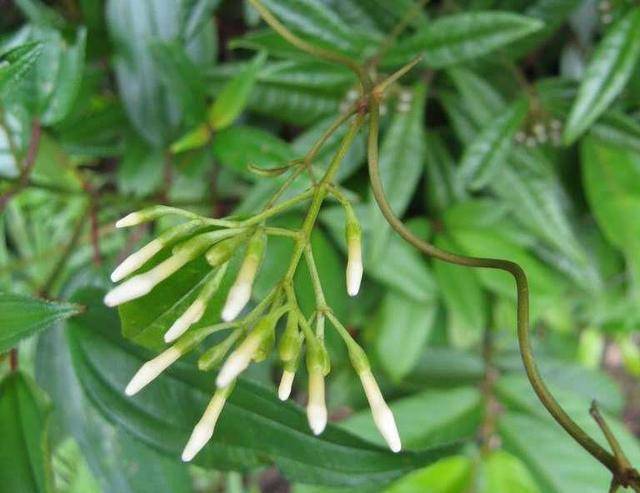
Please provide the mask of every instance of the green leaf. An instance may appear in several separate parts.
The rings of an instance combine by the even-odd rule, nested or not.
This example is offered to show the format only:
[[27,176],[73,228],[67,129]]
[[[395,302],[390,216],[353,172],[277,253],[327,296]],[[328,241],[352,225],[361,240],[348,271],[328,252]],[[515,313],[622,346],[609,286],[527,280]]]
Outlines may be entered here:
[[482,461],[482,471],[485,480],[483,486],[480,490],[483,493],[511,493],[516,491],[520,493],[539,493],[540,491],[527,468],[518,458],[504,451],[499,450],[492,453]]
[[571,216],[570,198],[561,183],[553,163],[540,150],[517,147],[510,153],[510,166],[504,166],[500,173],[495,176],[490,188],[511,210],[515,218],[533,234],[559,253],[559,258],[570,260],[556,263],[555,267],[570,276],[579,286],[588,291],[597,291],[602,284],[599,273],[576,236],[574,223],[575,219]]
[[[187,466],[150,448],[138,440],[116,423],[108,421],[94,406],[83,389],[72,365],[70,350],[67,340],[66,327],[60,325],[45,334],[38,342],[36,365],[37,382],[45,388],[56,404],[53,415],[55,429],[61,429],[77,442],[79,449],[103,492],[134,493],[192,493]],[[89,493],[84,488],[77,493]]]
[[493,180],[503,166],[505,159],[511,148],[514,136],[527,114],[527,101],[519,100],[504,111],[485,126],[466,149],[459,167],[460,180],[468,184],[469,189],[478,190]]
[[[394,118],[382,141],[380,152],[380,179],[391,207],[397,216],[401,217],[408,206],[417,186],[423,167],[425,156],[425,147],[423,131],[424,110],[427,90],[425,84],[418,84],[413,88],[411,106],[409,111],[397,113]],[[373,263],[382,261],[382,255],[390,233],[390,227],[380,210],[372,194],[369,199],[371,219],[371,235],[369,240],[372,244],[366,260]]]
[[[404,449],[416,449],[468,438],[474,435],[481,418],[481,397],[477,389],[470,387],[460,387],[455,389],[443,390],[428,390],[391,402],[390,406],[395,416]],[[346,429],[370,441],[383,445],[384,441],[379,435],[368,408],[348,418],[341,426]]]
[[184,116],[186,125],[194,125],[203,121],[206,115],[205,102],[205,87],[201,72],[193,61],[189,59],[184,48],[175,42],[159,42],[150,45],[151,51],[167,90],[176,96],[179,100]]
[[0,95],[6,95],[12,87],[25,77],[30,69],[35,63],[42,52],[42,43],[36,41],[15,47],[0,56]]
[[[611,478],[610,473],[579,447],[551,418],[540,419],[509,412],[499,418],[498,429],[505,448],[522,460],[533,474],[535,479],[542,487],[543,491],[551,493],[600,493],[608,489]],[[623,425],[608,417],[609,422],[615,435],[621,440],[621,444],[632,463],[636,463],[640,457],[640,449],[637,441],[627,432],[623,432]],[[594,438],[602,442],[600,430],[588,414],[588,401],[583,401],[579,423]],[[572,411],[576,409],[570,411],[571,416],[577,416]]]
[[17,342],[51,326],[56,322],[72,316],[80,312],[80,307],[65,303],[56,303],[34,298],[6,293],[0,293],[0,353],[12,348]]
[[64,47],[61,51],[56,74],[54,79],[51,73],[47,74],[47,82],[53,85],[53,89],[48,98],[45,110],[42,115],[42,122],[47,125],[55,124],[65,118],[69,113],[80,89],[85,63],[86,30],[82,28],[77,33],[74,43],[70,45],[63,43]]
[[[515,243],[502,237],[499,231],[495,228],[484,228],[476,230],[471,229],[450,231],[451,238],[457,244],[468,254],[474,256],[508,259],[520,264],[527,273],[530,283],[530,287],[534,300],[540,302],[540,298],[544,298],[548,301],[561,296],[567,284],[552,270]],[[504,296],[512,299],[515,295],[515,285],[510,274],[505,272],[487,269],[476,269],[477,274],[486,287]]]
[[135,197],[143,197],[151,195],[154,191],[159,189],[163,179],[163,175],[160,171],[163,167],[166,159],[163,152],[159,149],[151,147],[142,139],[133,134],[126,142],[124,153],[122,160],[117,170],[117,181],[119,190],[125,194],[129,194]]
[[504,98],[492,84],[469,69],[462,67],[454,67],[447,70],[447,74],[453,83],[464,102],[466,109],[473,118],[476,123],[487,126],[487,122],[494,119],[505,112],[507,108]]
[[[285,62],[266,63],[258,75],[256,84],[247,103],[247,107],[250,111],[271,117],[277,120],[304,126],[317,122],[321,118],[335,115],[346,93],[355,82],[354,76],[344,68],[317,61],[295,62],[290,60]],[[236,63],[226,63],[208,72],[208,83],[213,95],[217,95],[228,81],[239,74],[243,66]]]
[[234,126],[221,131],[215,135],[212,145],[212,152],[216,159],[223,165],[238,172],[246,177],[253,177],[248,167],[253,166],[259,169],[266,169],[277,168],[285,165],[295,157],[288,143],[285,142],[273,134],[259,128],[244,126]]
[[592,124],[607,108],[620,93],[631,76],[640,55],[640,7],[635,7],[614,24],[600,43],[593,55],[580,86],[579,91],[566,124],[563,137],[564,141],[567,145],[572,143],[589,128]]
[[426,143],[425,162],[425,181],[428,205],[441,213],[457,201],[464,200],[466,196],[466,192],[464,188],[464,184],[459,181],[455,171],[456,169],[454,160],[442,139],[439,135],[427,131],[425,138]]
[[419,302],[390,290],[383,299],[374,326],[377,355],[381,365],[385,371],[394,381],[398,382],[413,369],[424,349],[433,327],[438,306],[433,302]]
[[613,110],[608,110],[591,128],[591,134],[603,141],[616,146],[627,148],[636,152],[640,152],[640,123],[633,118],[619,111]]
[[329,47],[334,50],[357,55],[371,38],[366,36],[341,20],[339,16],[319,0],[264,0],[263,3],[274,15],[291,29],[300,34],[311,42],[322,46]]
[[[469,347],[479,342],[487,321],[488,308],[485,296],[474,269],[467,267],[450,264],[446,262],[436,261],[433,265],[434,273],[447,310],[449,333],[452,344],[457,347]],[[447,237],[442,235],[436,238],[435,245],[445,250],[455,249]]]
[[228,126],[241,114],[245,107],[256,81],[257,75],[266,59],[266,53],[260,53],[241,71],[222,88],[209,112],[208,122],[214,130],[219,130]]
[[210,21],[213,13],[217,8],[221,0],[183,0],[181,3],[181,22],[183,38],[188,41],[194,38],[201,30],[206,23]]
[[449,15],[438,18],[428,24],[411,37],[398,43],[389,53],[385,59],[385,64],[399,65],[407,62],[412,58],[420,54],[424,55],[426,64],[434,68],[441,68],[481,57],[514,41],[537,31],[543,27],[543,23],[536,19],[509,12],[493,11],[477,11]]
[[640,158],[636,152],[607,145],[592,138],[584,140],[581,150],[584,186],[589,204],[600,227],[607,239],[614,245],[624,252],[632,270],[636,284],[640,279],[640,264],[637,260],[637,253],[640,246],[640,191],[637,185],[640,179]]
[[385,493],[459,493],[468,491],[472,483],[474,465],[471,459],[465,456],[453,456],[441,460],[434,464],[418,471],[412,473],[397,481],[386,490]]
[[14,372],[5,377],[0,384],[0,433],[2,437],[0,441],[0,481],[6,491],[25,493],[53,493],[53,489],[49,447],[47,433],[50,405],[47,398],[29,377],[18,372]]
[[[120,97],[127,114],[134,127],[153,147],[164,147],[174,140],[181,120],[180,103],[179,95],[168,90],[164,82],[165,78],[155,61],[151,51],[151,44],[158,42],[174,42],[181,38],[181,2],[166,3],[158,0],[107,0],[106,5],[106,15],[107,25],[114,48],[112,65],[115,71]],[[182,43],[191,61],[201,69],[210,64],[215,41],[213,30],[206,24],[187,42]]]
[[[413,453],[394,454],[329,425],[321,437],[314,437],[308,429],[305,413],[293,404],[280,402],[273,392],[246,380],[240,380],[232,393],[218,422],[214,438],[197,457],[195,462],[201,466],[218,469],[245,468],[274,462],[289,479],[340,486],[360,486],[385,483],[416,468],[430,463],[456,450],[456,445],[447,445]],[[134,399],[128,399],[122,393],[126,383],[149,355],[128,344],[120,337],[115,313],[102,305],[102,293],[94,289],[86,289],[74,298],[88,307],[85,314],[71,323],[68,330],[74,366],[82,387],[102,413],[131,435],[170,456],[178,457],[191,431],[204,409],[214,389],[214,379],[209,375],[194,371],[191,365],[178,363]]]
[[22,12],[33,24],[60,29],[67,27],[65,19],[55,10],[39,0],[16,0],[15,4]]

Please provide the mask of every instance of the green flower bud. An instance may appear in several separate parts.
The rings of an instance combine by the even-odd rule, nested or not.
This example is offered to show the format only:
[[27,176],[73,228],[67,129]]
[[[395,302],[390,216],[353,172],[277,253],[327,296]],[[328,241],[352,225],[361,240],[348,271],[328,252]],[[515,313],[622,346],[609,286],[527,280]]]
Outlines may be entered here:
[[290,311],[287,320],[287,324],[280,340],[279,349],[279,355],[281,360],[286,363],[297,358],[301,348],[303,337],[298,327],[298,316],[294,311]]
[[198,368],[203,371],[207,371],[216,367],[220,364],[230,350],[237,341],[241,335],[243,331],[236,330],[220,343],[210,348],[201,355],[198,361]]

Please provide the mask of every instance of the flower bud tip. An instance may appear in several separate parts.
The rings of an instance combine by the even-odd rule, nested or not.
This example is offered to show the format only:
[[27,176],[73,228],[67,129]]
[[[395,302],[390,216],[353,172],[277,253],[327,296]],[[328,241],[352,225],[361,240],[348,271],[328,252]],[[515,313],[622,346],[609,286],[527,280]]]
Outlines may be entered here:
[[174,341],[187,331],[192,325],[199,321],[204,313],[206,306],[202,301],[196,300],[193,304],[189,306],[185,312],[177,319],[164,335],[165,342],[169,343]]
[[111,280],[114,282],[118,282],[141,267],[151,258],[162,249],[162,243],[157,240],[153,240],[136,252],[127,257],[125,260],[118,265],[111,275]]
[[237,351],[229,356],[222,367],[216,379],[216,384],[218,388],[224,388],[231,384],[234,379],[248,367],[252,355]]
[[150,383],[182,355],[176,348],[169,348],[155,358],[143,364],[128,384],[125,390],[125,395],[132,396],[136,394]]
[[136,276],[108,292],[104,299],[105,306],[113,307],[143,296],[150,292],[154,285],[149,279],[143,278]]
[[181,457],[183,462],[190,462],[210,440],[213,434],[214,427],[208,424],[198,423],[195,427],[184,449]]
[[123,228],[133,226],[138,224],[142,222],[144,218],[139,212],[133,212],[118,220],[115,224],[116,228]]
[[357,295],[359,291],[363,274],[363,265],[361,261],[349,260],[347,266],[346,278],[347,284],[347,290],[348,294],[352,297]]
[[278,390],[278,396],[281,401],[286,401],[289,397],[291,393],[292,388],[292,384],[296,373],[285,370],[283,372]]
[[307,407],[307,412],[308,422],[310,427],[312,431],[316,436],[321,434],[324,430],[326,426],[327,422],[327,410],[324,405],[314,404],[309,404]]
[[233,321],[239,314],[250,300],[251,294],[251,286],[248,282],[235,283],[229,292],[226,302],[222,311],[222,317],[223,321],[228,322]]

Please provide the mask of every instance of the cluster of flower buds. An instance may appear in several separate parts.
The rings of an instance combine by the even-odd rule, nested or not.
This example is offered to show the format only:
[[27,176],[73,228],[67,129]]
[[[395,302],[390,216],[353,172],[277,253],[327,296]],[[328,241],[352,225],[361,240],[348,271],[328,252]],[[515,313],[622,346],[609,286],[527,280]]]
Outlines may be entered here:
[[[297,305],[292,288],[288,289],[281,283],[275,286],[267,296],[243,317],[238,318],[250,301],[253,284],[265,254],[267,239],[265,226],[248,226],[232,221],[207,219],[190,213],[160,206],[133,213],[117,222],[117,227],[127,227],[150,221],[169,213],[181,214],[187,221],[169,229],[128,257],[112,273],[113,282],[123,281],[105,296],[105,305],[116,306],[146,295],[157,285],[197,257],[204,256],[211,267],[195,298],[164,334],[165,341],[173,344],[160,354],[142,365],[126,387],[125,393],[130,396],[135,395],[181,357],[192,351],[214,332],[227,331],[226,337],[202,353],[197,366],[204,371],[219,367],[216,379],[216,390],[202,417],[195,427],[182,454],[183,461],[191,461],[211,438],[220,413],[239,376],[251,363],[266,359],[275,345],[277,327],[280,320],[286,318],[277,350],[284,370],[277,394],[282,401],[289,398],[300,360],[305,355],[308,374],[308,396],[307,413],[310,429],[317,435],[323,432],[327,423],[327,410],[325,402],[325,378],[330,370],[330,360],[324,344],[325,313],[318,312],[308,321]],[[357,371],[373,413],[375,423],[393,451],[400,451],[400,441],[393,416],[385,402],[371,371],[365,354],[340,323],[328,312],[333,324],[347,343],[353,366]],[[363,273],[360,227],[352,208],[347,204],[345,208],[348,255],[346,277],[348,294],[354,296],[358,293]],[[228,269],[229,260],[243,247],[244,253],[238,272],[223,305],[220,324],[194,328],[202,318],[210,301],[219,290]],[[137,274],[163,251],[171,254],[143,272]],[[315,332],[311,327],[314,318],[316,323]]]
[[562,139],[562,123],[556,118],[548,120],[540,120],[530,123],[526,128],[519,131],[515,134],[514,139],[516,143],[532,148],[542,145],[550,145],[557,146],[561,145]]

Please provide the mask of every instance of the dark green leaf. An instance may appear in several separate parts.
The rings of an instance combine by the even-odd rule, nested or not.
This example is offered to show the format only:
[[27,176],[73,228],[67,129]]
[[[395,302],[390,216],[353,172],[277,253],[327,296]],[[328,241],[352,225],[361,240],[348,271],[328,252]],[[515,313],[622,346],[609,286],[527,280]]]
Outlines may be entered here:
[[623,89],[629,79],[640,56],[640,7],[635,7],[615,24],[599,44],[591,60],[580,86],[579,91],[566,124],[563,137],[566,144],[571,144],[602,114]]
[[[611,478],[607,470],[601,467],[586,453],[550,418],[540,419],[513,413],[507,413],[500,418],[498,428],[505,447],[525,463],[546,492],[553,493],[599,493],[607,490]],[[627,433],[623,433],[623,426],[608,417],[615,435],[621,439],[622,445],[630,460],[636,462],[640,456],[640,449],[636,441]],[[579,412],[579,422],[592,437],[602,442],[600,430],[588,414],[588,402],[583,400],[581,409],[569,409],[570,414],[574,416]]]
[[[81,451],[103,492],[134,493],[188,493],[192,491],[187,467],[176,460],[165,456],[143,444],[118,425],[108,421],[94,406],[83,390],[72,365],[71,356],[66,334],[66,327],[59,325],[39,340],[36,371],[39,383],[48,391],[55,403],[53,424],[58,426],[77,442]],[[76,493],[89,493],[84,488]]]
[[194,38],[201,30],[204,24],[212,21],[212,15],[219,4],[221,0],[183,0],[181,3],[181,22],[183,38],[188,41]]
[[189,59],[183,47],[176,43],[162,42],[155,42],[150,47],[155,61],[159,69],[159,73],[167,86],[167,90],[176,96],[179,100],[187,126],[202,122],[206,116],[205,99],[205,88],[201,73],[197,66]]
[[[153,58],[150,47],[152,43],[160,41],[176,41],[180,37],[181,2],[166,3],[158,0],[108,0],[106,7],[108,29],[115,48],[113,63],[117,79],[120,96],[127,114],[136,129],[152,146],[163,147],[174,139],[181,119],[179,97],[167,90],[160,72]],[[191,60],[200,68],[209,64],[211,60],[214,32],[204,24],[200,31],[184,46]]]
[[79,30],[74,43],[68,46],[63,42],[64,47],[60,54],[58,63],[57,72],[54,79],[51,73],[47,74],[48,79],[46,79],[48,84],[53,84],[53,89],[48,97],[46,108],[41,118],[44,124],[51,125],[60,121],[68,115],[77,96],[81,84],[85,63],[86,30],[84,28]]
[[65,303],[56,303],[34,298],[6,293],[0,293],[0,353],[12,348],[19,341],[51,326],[56,322],[72,316],[80,312],[80,307]]
[[[479,342],[487,320],[488,309],[484,293],[478,279],[477,274],[473,269],[444,262],[435,261],[433,267],[437,282],[442,294],[447,311],[449,332],[450,339],[455,347],[469,347]],[[453,250],[451,242],[444,236],[438,236],[435,242],[436,246],[449,251]]]
[[527,114],[527,101],[519,100],[500,114],[485,126],[466,149],[459,167],[460,180],[468,184],[469,189],[476,190],[482,188],[493,179],[503,166],[505,159],[511,148],[514,136]]
[[[424,134],[422,130],[427,87],[420,83],[413,88],[411,106],[406,111],[397,113],[394,117],[390,127],[382,140],[380,152],[380,178],[391,207],[397,216],[402,216],[408,206],[416,188],[423,169],[425,154]],[[365,259],[373,263],[381,261],[382,257],[390,232],[390,227],[381,212],[374,198],[370,195],[371,230],[369,256]]]
[[262,3],[285,24],[291,29],[301,34],[313,43],[329,47],[334,50],[350,53],[359,53],[367,41],[371,39],[358,32],[351,26],[343,22],[338,15],[319,0],[266,0]]
[[0,95],[5,95],[12,87],[25,77],[30,68],[35,64],[42,51],[42,43],[38,42],[31,42],[14,48],[0,56]]
[[427,302],[418,302],[401,294],[391,291],[385,295],[377,315],[375,325],[375,343],[377,351],[378,359],[385,372],[395,381],[401,381],[404,376],[412,370],[424,349],[434,324],[437,310],[437,306],[433,301]]
[[0,482],[6,491],[25,493],[53,493],[52,475],[47,431],[50,406],[47,398],[31,379],[21,373],[15,372],[8,375],[0,384],[0,442]]
[[389,51],[386,62],[392,64],[403,64],[419,54],[424,54],[426,64],[435,68],[439,68],[456,64],[483,56],[516,40],[543,28],[543,23],[538,20],[509,12],[493,11],[476,11],[449,15],[436,19],[420,29],[415,35],[399,43]]
[[553,167],[553,163],[540,150],[517,147],[511,153],[508,166],[504,166],[500,173],[496,175],[491,185],[492,190],[511,209],[513,214],[522,225],[569,261],[556,264],[557,268],[567,274],[585,290],[595,291],[603,284],[594,265],[577,238],[572,221],[569,198]]
[[637,260],[637,254],[640,243],[640,190],[638,186],[640,178],[640,159],[638,153],[604,144],[592,138],[585,140],[581,148],[584,185],[589,203],[599,226],[609,241],[625,253],[635,274],[640,273],[640,264]]
[[427,190],[428,205],[441,213],[457,201],[462,200],[466,197],[466,192],[464,188],[464,184],[457,180],[455,162],[449,151],[446,147],[442,139],[436,134],[428,132],[425,136],[426,143],[425,162],[425,183]]
[[[330,425],[321,437],[314,437],[307,429],[306,416],[297,406],[280,402],[271,391],[248,381],[240,381],[228,401],[217,425],[215,437],[197,457],[196,464],[215,469],[242,468],[273,462],[292,480],[354,487],[363,485],[382,484],[410,471],[452,453],[457,447],[448,445],[416,453],[393,454]],[[74,320],[69,329],[73,361],[82,386],[91,399],[108,418],[139,439],[170,456],[178,457],[193,426],[203,411],[214,387],[211,376],[193,371],[189,365],[178,364],[131,401],[122,394],[125,384],[148,355],[143,356],[140,350],[129,345],[120,338],[116,314],[102,305],[102,292],[86,289],[74,298],[88,306],[86,314]]]
[[281,167],[285,165],[295,157],[289,145],[271,133],[255,127],[241,126],[236,126],[224,130],[216,134],[213,139],[212,148],[213,154],[220,163],[240,173],[244,176],[250,176],[251,174],[248,169],[250,165],[255,167],[259,170]]

